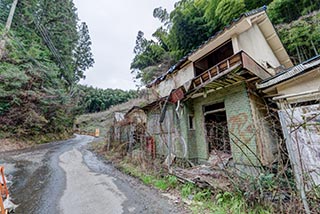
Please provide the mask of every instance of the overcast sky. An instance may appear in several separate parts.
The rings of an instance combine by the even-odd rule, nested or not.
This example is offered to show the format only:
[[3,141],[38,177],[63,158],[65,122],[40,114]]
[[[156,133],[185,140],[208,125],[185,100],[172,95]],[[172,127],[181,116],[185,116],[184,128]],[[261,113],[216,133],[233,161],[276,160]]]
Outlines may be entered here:
[[107,0],[73,0],[78,10],[78,15],[81,21],[85,21],[88,25],[92,43],[92,50],[95,61],[94,67],[85,72],[86,78],[81,84],[91,85],[100,88],[118,88],[126,90],[135,88],[133,77],[130,73],[130,64],[134,56],[133,51],[138,30],[142,30],[147,38],[150,38],[152,33],[160,26],[160,22],[153,18],[153,9],[157,7],[161,6],[169,11],[173,9],[175,0],[119,0],[115,1]]

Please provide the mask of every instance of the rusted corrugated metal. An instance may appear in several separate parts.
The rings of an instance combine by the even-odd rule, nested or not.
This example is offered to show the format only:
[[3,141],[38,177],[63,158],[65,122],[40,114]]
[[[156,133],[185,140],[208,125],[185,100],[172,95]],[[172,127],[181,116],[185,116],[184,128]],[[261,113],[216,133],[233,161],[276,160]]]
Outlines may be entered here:
[[320,65],[320,55],[317,56],[298,65],[290,68],[278,74],[277,75],[265,80],[261,83],[257,85],[257,87],[258,89],[262,89],[273,86],[274,85],[282,82],[298,75],[300,75],[314,68],[315,67]]

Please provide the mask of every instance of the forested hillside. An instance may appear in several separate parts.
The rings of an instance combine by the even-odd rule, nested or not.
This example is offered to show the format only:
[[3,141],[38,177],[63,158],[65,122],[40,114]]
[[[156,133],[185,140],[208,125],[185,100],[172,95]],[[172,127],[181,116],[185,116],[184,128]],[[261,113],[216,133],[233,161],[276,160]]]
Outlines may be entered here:
[[[0,137],[26,137],[60,133],[71,129],[76,115],[106,110],[113,105],[124,102],[137,96],[135,91],[126,91],[115,89],[100,89],[78,85],[79,80],[84,78],[84,71],[93,65],[94,61],[91,51],[91,43],[88,26],[78,19],[77,10],[72,0],[38,0],[18,1],[10,29],[5,28],[13,0],[0,0],[0,124]],[[238,17],[242,13],[266,5],[268,14],[276,28],[293,61],[298,63],[318,54],[320,50],[319,24],[320,20],[319,10],[320,2],[309,0],[260,0],[180,0],[175,5],[175,9],[169,14],[165,9],[160,7],[153,10],[153,16],[161,21],[162,25],[153,33],[153,39],[146,39],[143,32],[139,30],[134,49],[135,56],[131,64],[131,72],[135,73],[135,78],[141,80],[142,84],[146,84],[165,71],[182,57],[220,30],[233,19]]]
[[94,61],[90,48],[91,44],[88,27],[84,22],[80,23],[72,0],[30,0],[18,1],[14,14],[10,30],[5,28],[13,0],[0,0],[0,42],[6,46],[1,47],[0,80],[0,137],[35,137],[46,134],[60,134],[72,128],[75,117],[78,113],[94,111],[90,106],[87,111],[86,104],[90,105],[87,100],[86,95],[81,97],[88,89],[78,86],[79,79],[84,78],[84,71],[93,65]]
[[137,91],[133,90],[126,91],[119,89],[102,89],[84,86],[79,86],[80,89],[79,94],[79,105],[82,106],[82,113],[91,113],[98,112],[106,110],[112,106],[115,105],[126,102],[131,99],[136,98],[137,98],[138,94]]
[[0,47],[0,130],[0,138],[13,136],[17,137],[34,138],[47,134],[60,134],[72,129],[76,114],[92,112],[106,109],[111,105],[123,102],[134,96],[134,92],[128,92],[110,89],[102,90],[78,85],[79,80],[84,78],[84,71],[93,65],[94,61],[91,51],[91,42],[88,27],[84,22],[80,23],[75,6],[72,0],[39,0],[17,1],[10,30],[5,28],[13,0],[0,0],[0,43],[6,45]]
[[0,19],[2,34],[2,38],[6,43],[0,66],[1,83],[0,88],[0,128],[3,135],[23,136],[37,135],[48,133],[59,133],[72,127],[74,111],[75,86],[79,79],[83,77],[83,72],[85,68],[90,67],[93,63],[92,55],[84,56],[78,49],[85,45],[90,47],[90,40],[81,39],[85,37],[89,38],[87,26],[84,22],[78,27],[78,18],[76,13],[76,9],[71,1],[65,1],[59,0],[53,1],[49,0],[37,1],[19,1],[16,8],[11,28],[9,32],[4,32],[4,28],[11,6],[12,0],[5,0],[0,2]]
[[135,56],[131,64],[131,72],[135,74],[135,78],[141,80],[141,84],[146,84],[165,71],[182,57],[227,25],[234,19],[239,17],[241,13],[267,5],[267,13],[272,22],[276,27],[283,43],[294,63],[298,63],[303,61],[318,54],[320,50],[320,31],[319,26],[320,18],[319,14],[320,2],[311,0],[299,0],[295,1],[289,0],[181,0],[176,3],[173,11],[169,14],[166,9],[160,7],[153,10],[153,16],[161,21],[162,25],[153,33],[153,38],[149,40],[145,38],[143,32],[139,30],[134,49]]

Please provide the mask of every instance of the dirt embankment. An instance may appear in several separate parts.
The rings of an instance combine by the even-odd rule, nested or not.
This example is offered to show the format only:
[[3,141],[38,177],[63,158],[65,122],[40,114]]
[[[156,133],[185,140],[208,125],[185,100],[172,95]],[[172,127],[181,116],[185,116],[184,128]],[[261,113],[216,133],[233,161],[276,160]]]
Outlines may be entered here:
[[45,143],[60,141],[72,138],[74,133],[70,132],[63,132],[65,133],[55,134],[57,133],[52,134],[48,134],[35,137],[24,138],[0,138],[0,152],[19,150],[30,148],[40,144],[47,144]]
[[112,107],[105,111],[100,112],[81,115],[76,119],[75,124],[76,131],[80,133],[94,133],[96,129],[100,129],[100,135],[101,137],[105,137],[107,133],[107,131],[113,123],[114,119],[114,113],[117,112],[125,113],[129,110],[134,106],[142,106],[149,102],[151,102],[145,98],[138,98],[136,99],[132,99],[125,103],[120,104]]
[[32,146],[36,144],[29,141],[21,141],[10,139],[0,139],[0,152],[2,152],[16,150],[24,149],[32,147]]

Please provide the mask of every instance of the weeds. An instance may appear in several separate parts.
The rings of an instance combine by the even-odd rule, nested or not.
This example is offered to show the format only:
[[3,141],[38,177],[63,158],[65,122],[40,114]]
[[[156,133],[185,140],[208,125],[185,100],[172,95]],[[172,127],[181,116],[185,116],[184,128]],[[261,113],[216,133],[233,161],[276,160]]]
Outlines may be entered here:
[[178,180],[175,176],[169,175],[165,176],[161,176],[161,173],[156,173],[151,170],[144,170],[132,164],[124,159],[124,160],[120,161],[118,166],[121,171],[125,173],[140,179],[145,185],[149,185],[161,190],[164,191],[171,189],[175,189],[176,188],[178,184]]
[[157,188],[161,190],[167,190],[169,186],[166,180],[164,179],[158,179],[160,180],[156,180],[154,183],[154,186]]
[[188,196],[192,195],[192,194],[195,189],[196,188],[194,184],[190,183],[185,183],[187,184],[182,185],[181,190],[181,195],[183,198],[187,198]]
[[205,189],[205,190],[198,191],[194,196],[194,200],[197,201],[209,201],[211,198],[211,191],[209,189]]
[[146,175],[148,176],[142,176],[141,179],[144,184],[149,185],[153,183],[155,178],[156,177],[152,176]]
[[273,213],[271,208],[259,205],[253,206],[248,206],[248,204],[241,192],[226,192],[222,193],[218,193],[215,198],[216,199],[212,210],[215,213],[231,213],[248,214],[246,213],[255,214],[264,214]]
[[175,176],[170,175],[166,176],[166,178],[168,182],[170,187],[173,188],[177,187],[178,183],[178,180],[176,176]]

